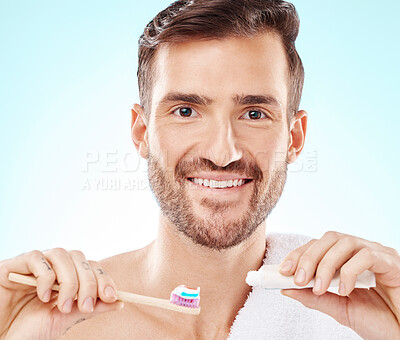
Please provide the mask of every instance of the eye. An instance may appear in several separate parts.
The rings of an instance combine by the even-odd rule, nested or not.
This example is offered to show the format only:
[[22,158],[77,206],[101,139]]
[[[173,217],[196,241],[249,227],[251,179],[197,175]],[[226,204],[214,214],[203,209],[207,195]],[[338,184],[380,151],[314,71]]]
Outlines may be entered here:
[[182,117],[196,117],[198,116],[197,112],[193,109],[189,107],[181,107],[173,111],[173,114]]
[[248,110],[241,118],[243,119],[258,120],[260,119],[267,118],[267,115],[264,113],[258,110]]

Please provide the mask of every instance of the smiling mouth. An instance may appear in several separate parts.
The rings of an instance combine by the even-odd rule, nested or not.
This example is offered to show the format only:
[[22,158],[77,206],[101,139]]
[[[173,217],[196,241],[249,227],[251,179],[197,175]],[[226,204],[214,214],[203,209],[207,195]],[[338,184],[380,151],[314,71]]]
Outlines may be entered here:
[[206,187],[211,188],[222,189],[242,186],[252,181],[252,179],[238,179],[221,181],[198,178],[186,178],[190,181],[196,184]]

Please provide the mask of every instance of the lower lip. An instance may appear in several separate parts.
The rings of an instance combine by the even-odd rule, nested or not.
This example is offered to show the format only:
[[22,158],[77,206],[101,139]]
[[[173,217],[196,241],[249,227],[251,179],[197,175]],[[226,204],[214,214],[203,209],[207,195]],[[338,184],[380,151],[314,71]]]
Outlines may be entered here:
[[237,192],[246,187],[254,181],[252,180],[240,186],[235,186],[223,188],[214,188],[208,187],[200,184],[196,184],[188,179],[186,180],[195,188],[199,190],[204,190],[208,193],[215,193],[224,194],[228,193],[233,194],[231,193]]

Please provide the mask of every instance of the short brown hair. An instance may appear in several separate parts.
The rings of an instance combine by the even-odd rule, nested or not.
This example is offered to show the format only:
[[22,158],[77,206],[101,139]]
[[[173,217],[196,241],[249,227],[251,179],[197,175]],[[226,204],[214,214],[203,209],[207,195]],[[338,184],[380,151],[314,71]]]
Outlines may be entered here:
[[138,80],[140,101],[146,112],[150,112],[154,69],[154,58],[157,48],[164,43],[177,43],[196,39],[200,40],[221,39],[229,37],[251,37],[267,31],[276,33],[281,37],[285,50],[289,67],[288,74],[289,83],[288,94],[288,121],[292,118],[299,108],[304,79],[304,71],[302,62],[295,48],[295,43],[299,30],[299,17],[293,4],[279,0],[178,0],[162,11],[147,25],[139,40],[138,61],[138,68],[137,72]]

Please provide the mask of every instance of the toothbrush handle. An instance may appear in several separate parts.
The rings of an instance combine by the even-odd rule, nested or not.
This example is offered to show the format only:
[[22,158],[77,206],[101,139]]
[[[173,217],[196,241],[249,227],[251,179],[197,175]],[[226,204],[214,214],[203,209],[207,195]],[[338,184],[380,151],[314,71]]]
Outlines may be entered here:
[[[179,306],[172,303],[169,300],[146,296],[141,295],[123,291],[117,291],[117,300],[125,302],[141,304],[167,309],[187,314],[196,315],[200,314],[200,307],[194,308]],[[37,280],[35,277],[31,276],[14,273],[9,273],[8,279],[13,282],[31,286],[37,287]],[[57,283],[52,286],[52,290],[59,291],[60,287]]]

